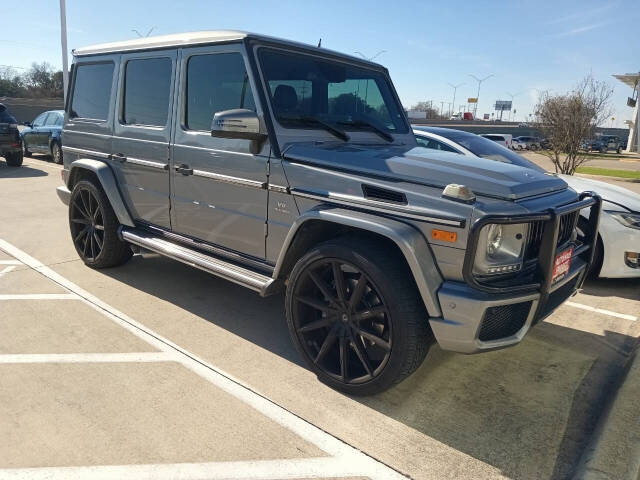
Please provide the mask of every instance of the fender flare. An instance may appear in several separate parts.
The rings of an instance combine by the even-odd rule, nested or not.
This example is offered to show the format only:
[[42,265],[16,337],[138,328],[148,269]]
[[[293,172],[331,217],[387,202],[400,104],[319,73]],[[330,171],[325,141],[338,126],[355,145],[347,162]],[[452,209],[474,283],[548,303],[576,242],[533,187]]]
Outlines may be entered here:
[[129,213],[118,189],[113,172],[109,166],[103,161],[91,159],[79,159],[74,161],[70,165],[70,170],[69,179],[73,179],[75,172],[79,169],[90,171],[95,174],[103,189],[120,223],[127,226],[136,227]]
[[442,315],[437,293],[443,281],[434,257],[427,241],[419,230],[409,224],[390,218],[346,209],[329,207],[325,209],[318,208],[307,211],[296,219],[286,237],[275,266],[273,277],[277,279],[298,231],[308,221],[319,221],[347,226],[374,233],[383,236],[395,243],[405,258],[407,262],[423,300],[429,316],[438,317]]

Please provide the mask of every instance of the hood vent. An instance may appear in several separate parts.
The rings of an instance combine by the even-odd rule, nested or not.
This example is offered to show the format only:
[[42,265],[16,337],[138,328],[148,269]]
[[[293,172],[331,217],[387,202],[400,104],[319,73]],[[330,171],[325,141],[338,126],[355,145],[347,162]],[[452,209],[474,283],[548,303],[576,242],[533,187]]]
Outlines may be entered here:
[[363,184],[362,188],[365,198],[373,200],[396,204],[406,205],[407,201],[406,197],[404,193],[374,186]]

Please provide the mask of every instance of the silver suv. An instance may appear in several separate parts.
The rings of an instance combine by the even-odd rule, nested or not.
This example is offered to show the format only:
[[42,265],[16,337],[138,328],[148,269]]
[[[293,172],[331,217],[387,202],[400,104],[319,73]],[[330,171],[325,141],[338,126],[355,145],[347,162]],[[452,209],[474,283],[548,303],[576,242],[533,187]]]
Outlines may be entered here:
[[[416,371],[434,340],[444,349],[465,353],[482,352],[513,345],[580,287],[592,258],[601,200],[593,194],[577,195],[558,177],[485,159],[461,159],[459,155],[419,148],[385,67],[324,49],[264,36],[231,31],[180,34],[99,45],[75,50],[63,133],[64,185],[58,188],[59,197],[68,205],[71,236],[80,258],[92,268],[114,267],[127,261],[137,251],[157,252],[249,288],[264,296],[285,291],[286,316],[293,343],[321,381],[351,394],[373,394],[389,387]],[[589,230],[576,236],[578,212],[590,208]]]

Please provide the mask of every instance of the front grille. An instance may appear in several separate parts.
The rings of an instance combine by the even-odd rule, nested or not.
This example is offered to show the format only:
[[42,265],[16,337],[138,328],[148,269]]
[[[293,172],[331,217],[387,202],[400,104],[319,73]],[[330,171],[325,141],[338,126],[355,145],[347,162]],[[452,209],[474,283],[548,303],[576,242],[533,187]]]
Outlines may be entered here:
[[571,239],[577,220],[580,211],[575,211],[564,215],[560,217],[557,246],[562,245]]
[[538,257],[539,252],[543,234],[545,222],[543,221],[535,221],[530,223],[529,236],[528,234],[527,242],[525,248],[525,253],[524,257],[525,261],[534,259]]
[[509,337],[516,334],[525,324],[532,305],[532,301],[528,301],[514,304],[490,307],[486,310],[483,318],[479,335],[479,340],[484,341],[489,341]]
[[567,283],[551,293],[544,305],[542,305],[538,312],[534,321],[536,323],[547,316],[562,304],[565,300],[571,296],[575,289],[579,278],[579,274]]

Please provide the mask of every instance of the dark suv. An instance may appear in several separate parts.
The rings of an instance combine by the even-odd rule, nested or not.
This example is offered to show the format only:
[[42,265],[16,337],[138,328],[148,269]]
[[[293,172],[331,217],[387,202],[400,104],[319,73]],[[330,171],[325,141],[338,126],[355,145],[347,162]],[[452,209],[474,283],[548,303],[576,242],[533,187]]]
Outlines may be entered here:
[[7,165],[12,166],[18,166],[22,165],[23,158],[20,135],[17,126],[17,120],[9,112],[5,105],[0,103],[0,155],[5,158]]

